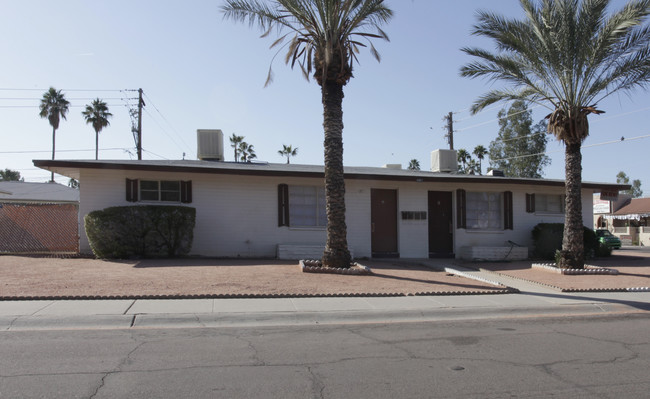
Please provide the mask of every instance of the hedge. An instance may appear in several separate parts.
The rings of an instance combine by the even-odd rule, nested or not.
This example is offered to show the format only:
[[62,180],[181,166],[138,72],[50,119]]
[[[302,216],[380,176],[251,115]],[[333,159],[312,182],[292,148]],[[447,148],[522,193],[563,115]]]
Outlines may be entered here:
[[[535,256],[542,259],[555,259],[556,251],[561,250],[563,237],[564,227],[564,223],[540,223],[533,228],[532,235],[535,248]],[[584,248],[585,258],[589,258],[598,253],[599,242],[593,230],[584,226]]]
[[93,253],[99,258],[167,257],[171,257],[188,254],[192,245],[196,214],[195,208],[180,206],[164,206],[147,205],[143,206],[127,206],[113,207],[91,212],[84,217],[85,230]]

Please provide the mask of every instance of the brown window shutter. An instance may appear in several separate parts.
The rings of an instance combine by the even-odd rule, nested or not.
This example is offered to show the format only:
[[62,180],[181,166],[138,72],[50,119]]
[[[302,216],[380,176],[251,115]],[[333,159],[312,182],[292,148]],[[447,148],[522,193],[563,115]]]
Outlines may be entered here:
[[535,211],[535,194],[526,194],[526,212],[529,213],[534,213]]
[[191,203],[192,201],[192,181],[182,181],[180,182],[181,192],[181,202],[184,203]]
[[126,179],[126,201],[131,202],[137,202],[138,198],[138,180],[136,179]]
[[456,200],[457,228],[462,229],[466,228],[466,191],[462,189],[458,189],[456,192]]
[[504,194],[504,229],[511,230],[513,229],[513,196],[511,191],[505,191]]
[[278,184],[278,226],[290,226],[289,213],[289,199],[288,184]]

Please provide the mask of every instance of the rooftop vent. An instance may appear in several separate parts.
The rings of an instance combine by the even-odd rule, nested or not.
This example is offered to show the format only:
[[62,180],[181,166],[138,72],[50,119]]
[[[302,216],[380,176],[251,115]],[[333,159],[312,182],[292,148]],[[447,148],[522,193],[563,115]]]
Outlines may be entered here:
[[431,171],[434,172],[455,173],[458,169],[457,155],[455,150],[447,150],[439,149],[431,152]]
[[487,172],[487,174],[488,176],[503,177],[505,176],[504,172],[501,170],[497,170],[493,169]]
[[402,169],[402,165],[400,164],[386,164],[382,167],[388,169],[400,170]]
[[197,157],[199,160],[212,161],[224,161],[223,138],[223,132],[219,129],[197,129]]

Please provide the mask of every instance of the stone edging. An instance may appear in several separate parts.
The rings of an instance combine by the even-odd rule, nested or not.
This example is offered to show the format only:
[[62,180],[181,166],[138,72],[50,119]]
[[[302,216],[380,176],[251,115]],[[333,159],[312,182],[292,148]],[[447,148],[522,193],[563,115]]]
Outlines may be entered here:
[[540,269],[553,272],[560,274],[567,275],[618,275],[618,270],[614,269],[607,268],[594,266],[590,265],[585,265],[583,269],[565,269],[556,267],[556,263],[533,263],[530,268],[536,269]]
[[350,268],[332,268],[324,267],[320,266],[320,261],[316,260],[300,260],[299,265],[302,271],[306,273],[326,273],[333,274],[356,275],[368,275],[373,273],[370,268],[362,265],[355,262],[352,263]]

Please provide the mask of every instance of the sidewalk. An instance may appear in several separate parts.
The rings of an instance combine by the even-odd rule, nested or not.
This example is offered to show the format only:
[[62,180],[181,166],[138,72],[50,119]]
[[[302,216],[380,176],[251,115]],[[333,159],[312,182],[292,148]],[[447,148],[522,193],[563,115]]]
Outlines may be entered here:
[[650,311],[650,292],[563,293],[540,285],[492,273],[452,266],[457,273],[471,274],[476,278],[497,282],[518,289],[521,293],[496,295],[475,295],[376,297],[281,298],[251,299],[184,299],[86,300],[0,301],[0,331],[44,329],[85,329],[174,328],[267,326],[290,325],[315,325],[339,323],[349,324],[368,323],[442,321],[496,318],[539,317],[555,317],[589,315],[606,315],[645,312]]

